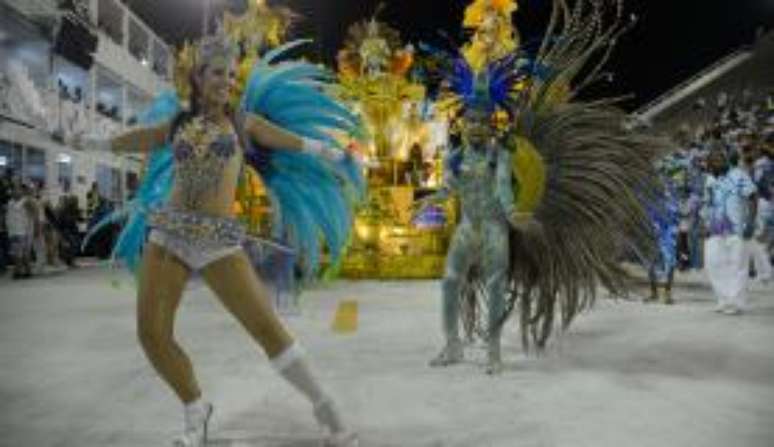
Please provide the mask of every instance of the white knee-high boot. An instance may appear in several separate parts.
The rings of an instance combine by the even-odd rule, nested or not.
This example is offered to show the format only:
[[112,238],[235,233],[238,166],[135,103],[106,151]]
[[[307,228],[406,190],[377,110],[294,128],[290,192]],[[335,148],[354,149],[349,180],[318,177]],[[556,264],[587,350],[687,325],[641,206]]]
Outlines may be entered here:
[[347,430],[333,401],[323,390],[312,372],[302,348],[295,342],[281,354],[272,360],[272,364],[277,372],[312,403],[317,422],[327,430],[328,436],[323,445],[333,447],[356,447],[358,443],[356,434]]

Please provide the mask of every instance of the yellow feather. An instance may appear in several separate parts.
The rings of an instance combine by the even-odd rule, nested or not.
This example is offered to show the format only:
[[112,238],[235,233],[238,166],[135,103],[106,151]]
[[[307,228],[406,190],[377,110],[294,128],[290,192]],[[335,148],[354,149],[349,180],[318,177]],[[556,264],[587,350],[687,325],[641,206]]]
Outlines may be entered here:
[[516,203],[517,211],[521,212],[530,213],[534,212],[542,200],[545,191],[546,173],[546,167],[543,158],[530,141],[522,137],[516,137],[514,143],[516,146],[516,150],[512,158],[513,180],[516,186],[514,190],[518,192],[515,199]]

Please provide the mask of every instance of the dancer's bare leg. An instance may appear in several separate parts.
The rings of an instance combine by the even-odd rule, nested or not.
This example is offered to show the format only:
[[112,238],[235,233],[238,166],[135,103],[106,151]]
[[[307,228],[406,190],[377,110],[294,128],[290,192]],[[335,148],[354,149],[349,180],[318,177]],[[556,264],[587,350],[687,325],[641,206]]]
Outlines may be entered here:
[[201,391],[197,382],[190,359],[174,339],[174,329],[175,315],[179,307],[185,286],[190,274],[188,268],[162,248],[150,242],[145,252],[139,283],[138,316],[138,333],[141,344],[149,360],[163,380],[173,389],[184,405],[184,434],[174,442],[177,447],[198,447],[206,444],[207,432],[207,424],[213,407],[201,399]]
[[255,274],[249,261],[244,254],[240,253],[222,259],[211,264],[202,271],[203,276],[209,286],[215,293],[227,310],[233,314],[247,331],[263,349],[270,359],[274,359],[293,345],[294,339],[274,311],[270,301],[268,290]]
[[346,430],[332,400],[322,389],[306,361],[302,352],[292,336],[277,316],[270,303],[268,290],[255,274],[249,259],[241,252],[213,263],[202,271],[204,278],[223,304],[237,319],[258,344],[264,349],[278,373],[306,397],[312,403],[317,421],[327,429],[330,435],[326,445],[337,447],[353,447],[357,445],[357,439],[354,434]]
[[139,280],[139,297],[137,306],[138,326],[138,335],[142,346],[149,360],[161,377],[174,391],[183,403],[190,403],[200,398],[201,392],[193,371],[192,365],[188,357],[174,339],[174,321],[189,274],[188,268],[158,245],[149,242],[145,253]]

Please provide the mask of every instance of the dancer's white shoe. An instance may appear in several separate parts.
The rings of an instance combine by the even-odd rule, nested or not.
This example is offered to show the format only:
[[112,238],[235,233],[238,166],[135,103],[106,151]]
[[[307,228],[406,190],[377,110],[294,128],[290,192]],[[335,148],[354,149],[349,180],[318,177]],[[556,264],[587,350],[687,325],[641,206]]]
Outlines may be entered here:
[[203,403],[194,407],[186,408],[185,415],[186,420],[184,433],[173,441],[173,447],[205,447],[207,443],[209,421],[212,415],[214,408],[210,403]]
[[344,428],[340,415],[333,401],[329,399],[325,399],[314,406],[314,415],[318,423],[327,433],[321,444],[321,447],[359,447],[359,440],[357,434]]

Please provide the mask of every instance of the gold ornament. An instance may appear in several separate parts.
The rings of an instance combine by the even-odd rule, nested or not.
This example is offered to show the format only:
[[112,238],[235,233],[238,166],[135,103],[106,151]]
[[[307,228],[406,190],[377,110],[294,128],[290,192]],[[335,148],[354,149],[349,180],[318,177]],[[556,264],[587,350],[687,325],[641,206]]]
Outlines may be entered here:
[[298,16],[288,8],[273,8],[268,6],[264,0],[251,0],[247,11],[239,17],[226,12],[224,18],[224,25],[225,31],[233,42],[240,44],[248,57],[257,56],[258,52],[267,47],[277,47],[285,41],[290,26],[297,20]]
[[174,81],[178,95],[183,100],[190,98],[191,93],[191,76],[196,64],[196,55],[198,51],[193,43],[189,42],[185,42],[182,48],[178,53],[175,63],[174,77]]
[[259,52],[268,47],[275,47],[283,43],[289,28],[298,16],[287,8],[271,8],[262,0],[251,0],[247,11],[242,16],[236,16],[227,11],[216,35],[207,37],[198,42],[186,42],[177,54],[174,75],[174,82],[179,96],[184,100],[189,99],[191,92],[190,81],[192,73],[203,59],[211,62],[213,58],[224,56],[228,59],[226,63],[231,67],[232,60],[235,59],[237,47],[243,51],[242,57],[235,68],[235,80],[231,94],[232,102],[236,105],[246,83],[253,65],[257,61]]
[[480,72],[490,63],[500,59],[516,50],[519,45],[518,33],[512,21],[512,14],[519,8],[515,0],[475,0],[466,10],[465,14],[464,27],[475,31],[471,40],[463,49],[463,54],[475,72]]

